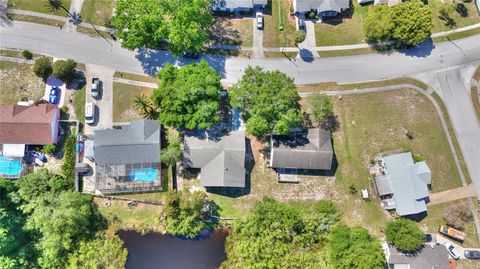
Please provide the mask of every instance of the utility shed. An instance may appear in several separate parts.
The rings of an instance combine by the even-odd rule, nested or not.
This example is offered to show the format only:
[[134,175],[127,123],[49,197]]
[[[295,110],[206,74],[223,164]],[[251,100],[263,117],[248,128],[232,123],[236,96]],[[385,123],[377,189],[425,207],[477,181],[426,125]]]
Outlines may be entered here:
[[331,141],[331,136],[329,131],[321,128],[314,128],[312,129],[305,129],[290,135],[272,135],[271,142],[270,167],[280,169],[296,169],[319,170],[330,170],[332,166],[333,156],[333,149]]
[[228,133],[223,133],[219,131],[201,131],[197,132],[190,132],[185,134],[184,145],[184,155],[183,166],[190,168],[196,168],[200,169],[200,180],[203,186],[208,187],[245,187],[245,178],[246,174],[245,165],[245,158],[246,148],[245,133],[242,131],[235,131]]

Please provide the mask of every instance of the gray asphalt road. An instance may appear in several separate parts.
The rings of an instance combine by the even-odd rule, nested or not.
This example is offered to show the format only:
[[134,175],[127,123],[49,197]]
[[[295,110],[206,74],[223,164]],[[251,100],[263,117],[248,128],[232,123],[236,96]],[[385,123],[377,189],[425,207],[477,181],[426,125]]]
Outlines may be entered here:
[[464,156],[465,161],[474,185],[480,199],[480,127],[476,117],[470,97],[470,90],[466,86],[463,78],[459,69],[455,69],[437,73],[436,77],[440,86],[437,90],[444,101],[453,124],[459,144]]
[[[342,83],[383,79],[402,76],[406,76],[418,73],[438,70],[468,63],[480,61],[480,36],[476,35],[469,38],[459,40],[454,43],[446,42],[438,45],[427,44],[422,47],[403,52],[397,52],[389,55],[375,54],[344,57],[323,58],[310,62],[300,60],[276,59],[255,59],[214,56],[207,56],[203,57],[221,74],[225,83],[233,83],[241,77],[245,68],[249,65],[259,65],[268,70],[279,70],[295,78],[296,84],[303,84],[333,81]],[[27,23],[16,22],[9,27],[0,28],[0,47],[26,49],[40,53],[53,54],[57,57],[71,58],[77,61],[105,66],[121,71],[150,74],[154,73],[167,62],[182,64],[192,63],[191,59],[176,59],[166,52],[160,52],[143,49],[135,51],[129,51],[121,48],[118,42],[111,46],[104,40],[77,33],[64,32],[54,27]]]

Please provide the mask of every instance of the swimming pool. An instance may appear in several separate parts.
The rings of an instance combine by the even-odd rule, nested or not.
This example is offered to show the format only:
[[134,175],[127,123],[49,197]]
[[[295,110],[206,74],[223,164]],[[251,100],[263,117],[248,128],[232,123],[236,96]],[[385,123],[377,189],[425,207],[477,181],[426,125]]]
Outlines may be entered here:
[[129,179],[133,181],[142,181],[147,182],[154,181],[157,179],[157,175],[158,173],[157,169],[151,168],[143,168],[141,169],[135,169],[129,172]]
[[22,170],[22,164],[20,160],[12,159],[10,159],[4,156],[0,156],[0,176],[13,176],[20,175],[20,174]]

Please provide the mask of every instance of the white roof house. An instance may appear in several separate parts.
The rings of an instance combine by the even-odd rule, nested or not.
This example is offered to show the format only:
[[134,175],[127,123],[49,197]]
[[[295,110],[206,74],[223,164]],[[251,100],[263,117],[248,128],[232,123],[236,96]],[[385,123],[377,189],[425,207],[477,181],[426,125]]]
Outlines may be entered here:
[[429,195],[429,185],[431,185],[431,172],[425,161],[414,163],[411,153],[407,152],[378,158],[377,160],[381,162],[383,166],[381,170],[385,171],[380,175],[375,177],[375,183],[378,193],[382,200],[382,206],[386,209],[395,209],[398,216],[406,216],[419,214],[427,211],[426,205]]

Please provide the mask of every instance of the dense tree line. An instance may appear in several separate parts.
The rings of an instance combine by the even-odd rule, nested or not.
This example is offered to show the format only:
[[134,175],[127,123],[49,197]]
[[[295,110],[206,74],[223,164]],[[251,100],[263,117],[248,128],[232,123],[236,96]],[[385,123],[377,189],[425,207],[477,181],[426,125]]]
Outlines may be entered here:
[[[58,175],[42,168],[38,171],[27,175],[15,181],[0,179],[1,204],[0,209],[0,268],[66,268],[67,264],[75,261],[75,257],[88,254],[88,249],[93,248],[98,253],[104,253],[103,257],[97,255],[98,264],[104,263],[121,264],[125,263],[126,257],[125,251],[119,251],[123,244],[116,239],[106,244],[97,242],[104,240],[103,231],[106,223],[99,213],[91,197],[73,191],[73,182],[70,177]],[[83,264],[81,268],[99,268],[94,263]],[[115,268],[113,267],[100,267],[104,268]]]
[[367,268],[383,268],[384,262],[384,257],[379,240],[370,235],[366,229],[358,227],[349,228],[341,224],[340,214],[331,202],[325,201],[318,201],[311,210],[306,209],[302,210],[284,203],[278,202],[271,198],[264,198],[263,201],[257,203],[250,214],[244,220],[234,221],[233,230],[227,240],[227,252],[228,258],[223,265],[227,268]]
[[189,51],[198,52],[203,49],[203,45],[209,40],[209,31],[213,21],[213,17],[210,11],[211,0],[118,0],[115,7],[116,12],[112,20],[112,24],[116,29],[116,35],[122,39],[122,47],[129,49],[134,49],[142,47],[147,47],[157,49],[164,46],[171,50],[173,54],[177,55],[185,51]]

